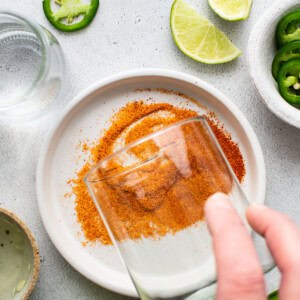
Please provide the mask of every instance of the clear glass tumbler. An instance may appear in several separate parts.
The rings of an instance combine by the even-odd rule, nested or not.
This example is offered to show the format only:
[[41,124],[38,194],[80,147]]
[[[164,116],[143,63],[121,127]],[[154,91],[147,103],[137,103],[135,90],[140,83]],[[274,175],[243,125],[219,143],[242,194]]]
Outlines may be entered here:
[[[200,290],[216,282],[216,271],[211,239],[204,216],[204,205],[208,197],[218,192],[227,194],[250,232],[245,216],[245,212],[248,202],[229,164],[205,119],[198,117],[185,120],[160,130],[133,143],[103,160],[89,172],[85,180],[89,190],[113,241],[131,276],[141,299],[202,299],[199,295]],[[265,271],[274,265],[264,244],[260,241],[255,242],[262,257]]]
[[66,62],[61,48],[55,37],[47,30],[32,20],[24,16],[10,12],[0,12],[0,116],[10,121],[24,121],[31,120],[47,112],[56,107],[64,95],[67,77],[66,70]]

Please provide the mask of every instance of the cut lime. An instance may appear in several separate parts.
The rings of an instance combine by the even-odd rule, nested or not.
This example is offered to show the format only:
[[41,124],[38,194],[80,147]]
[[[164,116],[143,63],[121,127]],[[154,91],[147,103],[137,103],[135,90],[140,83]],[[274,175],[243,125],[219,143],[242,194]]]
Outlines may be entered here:
[[226,20],[233,21],[238,21],[247,19],[249,17],[252,5],[252,0],[208,0],[210,6],[216,14],[217,14],[222,18]]
[[191,6],[183,0],[175,0],[172,6],[170,20],[172,33],[175,42],[177,46],[184,54],[197,61],[208,64],[217,64],[229,62],[235,59],[241,55],[241,51],[235,46],[231,42],[225,34],[217,28],[208,20],[202,16]]

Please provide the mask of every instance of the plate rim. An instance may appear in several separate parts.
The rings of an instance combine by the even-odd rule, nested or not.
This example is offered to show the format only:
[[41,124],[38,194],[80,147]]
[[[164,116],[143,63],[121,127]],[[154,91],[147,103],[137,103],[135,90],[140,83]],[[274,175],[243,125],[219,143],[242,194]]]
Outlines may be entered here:
[[154,68],[147,68],[145,69],[136,69],[119,73],[109,76],[97,81],[81,91],[75,96],[65,108],[53,127],[47,135],[41,149],[38,160],[36,175],[36,189],[38,206],[41,219],[48,236],[58,251],[71,266],[82,275],[96,284],[114,292],[124,295],[133,297],[137,297],[137,293],[130,288],[121,287],[112,280],[108,280],[103,276],[96,276],[90,273],[82,267],[80,263],[73,259],[69,252],[60,241],[57,234],[52,233],[50,222],[47,222],[47,216],[44,201],[42,185],[42,175],[44,172],[44,167],[49,149],[53,138],[65,119],[76,106],[93,92],[102,89],[106,86],[115,82],[132,78],[147,77],[151,76],[158,77],[165,77],[186,82],[198,87],[204,90],[216,98],[218,102],[222,102],[235,117],[245,132],[247,136],[248,141],[255,151],[255,157],[260,177],[258,181],[260,184],[257,190],[257,202],[264,203],[266,194],[266,168],[262,150],[257,137],[251,125],[242,112],[227,96],[208,83],[194,76],[181,72],[166,69]]

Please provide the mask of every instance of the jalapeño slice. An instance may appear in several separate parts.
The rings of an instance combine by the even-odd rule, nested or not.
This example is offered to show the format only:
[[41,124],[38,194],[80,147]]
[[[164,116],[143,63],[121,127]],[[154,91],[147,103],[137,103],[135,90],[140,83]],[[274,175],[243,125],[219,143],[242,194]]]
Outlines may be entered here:
[[273,61],[272,68],[272,73],[274,78],[277,79],[277,75],[280,68],[283,64],[291,59],[296,58],[300,58],[300,41],[295,41],[290,43],[283,46],[277,53]]
[[279,91],[281,95],[287,102],[296,107],[300,107],[300,77],[299,79],[300,73],[300,58],[298,58],[290,60],[281,66],[279,70],[277,80],[278,78],[278,83]]
[[300,10],[298,9],[288,14],[281,19],[277,27],[276,34],[277,42],[279,47],[280,47],[288,43],[293,41],[300,40]]
[[[53,26],[59,30],[66,32],[71,32],[80,30],[86,27],[91,23],[95,16],[97,12],[99,5],[99,0],[93,0],[88,4],[81,1],[83,0],[55,0],[54,2],[60,6],[58,10],[54,11],[51,6],[51,0],[43,0],[43,9],[46,16],[49,21]],[[76,22],[77,16],[82,18],[80,21]]]

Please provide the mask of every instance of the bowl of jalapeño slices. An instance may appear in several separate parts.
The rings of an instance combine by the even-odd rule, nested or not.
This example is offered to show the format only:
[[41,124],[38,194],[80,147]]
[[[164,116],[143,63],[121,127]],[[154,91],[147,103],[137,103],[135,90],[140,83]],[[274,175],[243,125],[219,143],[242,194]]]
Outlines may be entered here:
[[295,127],[300,128],[300,5],[299,0],[286,0],[277,2],[263,15],[254,27],[250,36],[248,47],[248,60],[251,76],[257,89],[268,108],[281,119],[287,123]]

